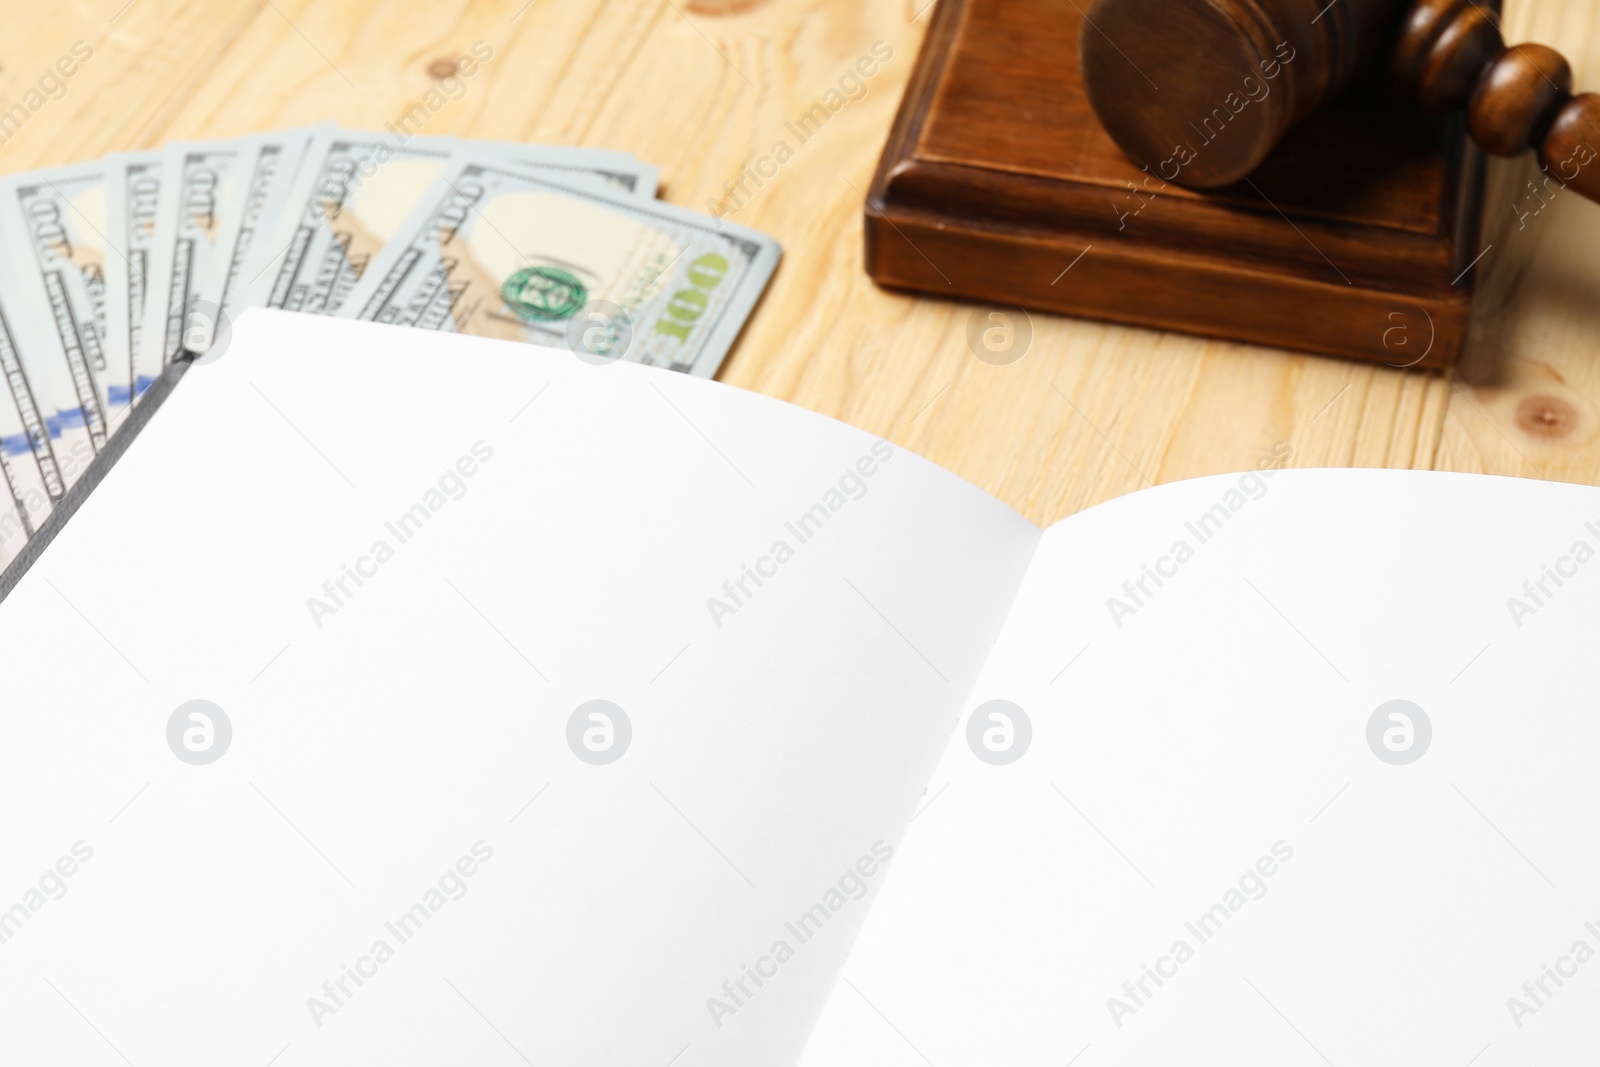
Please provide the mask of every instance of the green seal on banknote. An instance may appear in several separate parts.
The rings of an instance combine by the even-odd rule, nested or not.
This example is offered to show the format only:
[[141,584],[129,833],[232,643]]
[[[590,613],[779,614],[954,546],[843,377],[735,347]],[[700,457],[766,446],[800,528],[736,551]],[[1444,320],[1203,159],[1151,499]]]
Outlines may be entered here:
[[557,321],[571,318],[587,302],[587,290],[580,280],[570,272],[555,267],[537,266],[517,270],[502,285],[501,296],[509,307],[521,318],[528,321]]

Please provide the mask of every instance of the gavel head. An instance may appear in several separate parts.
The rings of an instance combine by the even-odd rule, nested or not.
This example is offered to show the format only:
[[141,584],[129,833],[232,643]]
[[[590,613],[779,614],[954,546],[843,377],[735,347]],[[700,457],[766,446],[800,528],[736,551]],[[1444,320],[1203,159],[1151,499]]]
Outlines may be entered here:
[[1089,101],[1110,136],[1131,159],[1169,181],[1200,188],[1223,186],[1244,178],[1265,159],[1289,128],[1346,85],[1378,48],[1395,19],[1400,0],[1097,0],[1087,9],[1080,39],[1082,76]]

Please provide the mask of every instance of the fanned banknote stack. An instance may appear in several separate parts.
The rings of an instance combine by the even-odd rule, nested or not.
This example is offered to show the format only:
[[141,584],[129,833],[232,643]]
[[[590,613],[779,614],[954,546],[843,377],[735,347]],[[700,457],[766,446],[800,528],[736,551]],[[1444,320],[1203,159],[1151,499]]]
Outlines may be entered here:
[[223,141],[189,143],[0,179],[0,360],[7,388],[0,390],[0,569],[16,558],[167,367],[176,361],[224,353],[233,318],[255,305],[562,346],[597,364],[623,358],[708,377],[716,372],[776,266],[781,249],[766,235],[657,201],[657,169],[623,152],[341,130],[324,125]]

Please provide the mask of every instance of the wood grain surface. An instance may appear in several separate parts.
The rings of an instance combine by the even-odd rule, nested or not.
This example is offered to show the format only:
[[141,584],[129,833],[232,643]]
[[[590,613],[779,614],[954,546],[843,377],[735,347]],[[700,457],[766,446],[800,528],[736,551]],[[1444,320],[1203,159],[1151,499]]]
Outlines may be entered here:
[[[1424,374],[1036,314],[1028,354],[1007,367],[977,360],[965,340],[974,306],[884,293],[862,271],[862,200],[930,15],[922,0],[533,0],[387,0],[372,5],[321,0],[81,0],[25,4],[7,0],[7,35],[0,47],[0,111],[23,96],[80,40],[94,50],[58,94],[0,142],[0,171],[13,172],[185,139],[235,135],[332,119],[352,127],[382,127],[425,96],[454,59],[481,39],[495,54],[429,121],[423,132],[619,148],[661,165],[665,199],[704,210],[752,165],[770,172],[729,216],[776,236],[786,257],[720,378],[845,420],[926,455],[1044,523],[1150,484],[1251,467],[1283,441],[1293,449],[1291,465],[1424,467],[1600,483],[1600,208],[1575,195],[1533,196],[1531,161],[1497,162],[1490,178],[1479,303],[1468,358],[1452,375]],[[1507,37],[1553,45],[1572,61],[1579,91],[1600,84],[1600,7],[1591,0],[1507,0]],[[845,79],[879,41],[894,53],[804,144],[786,129]],[[770,158],[780,138],[794,151],[781,165]]]

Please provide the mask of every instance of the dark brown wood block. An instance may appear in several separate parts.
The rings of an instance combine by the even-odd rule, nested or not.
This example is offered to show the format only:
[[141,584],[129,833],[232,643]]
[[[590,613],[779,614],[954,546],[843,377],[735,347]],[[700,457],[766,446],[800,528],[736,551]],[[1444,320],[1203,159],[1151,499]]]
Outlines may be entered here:
[[[1205,192],[1186,189],[1130,162],[1096,121],[1083,89],[1078,62],[1080,31],[1092,33],[1077,6],[1053,0],[941,0],[867,198],[866,261],[869,274],[884,286],[1407,366],[1446,367],[1458,358],[1465,338],[1481,208],[1482,156],[1465,137],[1462,119],[1427,117],[1372,74],[1292,130],[1260,169],[1239,184]],[[1203,153],[1206,133],[1198,128],[1190,149]]]

